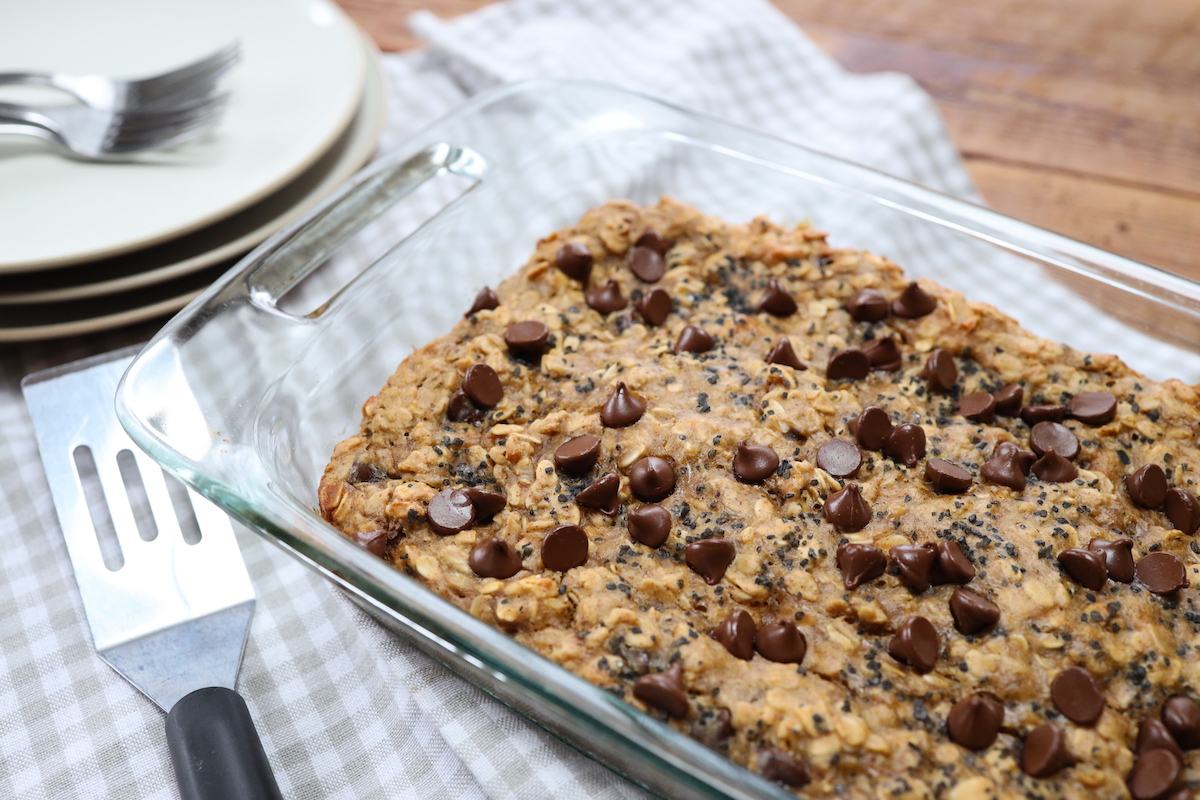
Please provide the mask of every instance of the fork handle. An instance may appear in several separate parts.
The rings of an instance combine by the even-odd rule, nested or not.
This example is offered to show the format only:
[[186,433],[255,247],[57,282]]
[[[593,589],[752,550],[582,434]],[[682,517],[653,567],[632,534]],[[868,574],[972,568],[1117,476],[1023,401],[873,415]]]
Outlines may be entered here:
[[33,85],[56,86],[52,76],[44,73],[24,72],[0,72],[0,85]]
[[183,800],[283,800],[245,701],[236,691],[218,686],[194,691],[176,702],[167,715],[166,734],[178,786]]
[[42,114],[32,108],[20,105],[0,102],[0,123],[30,124],[49,129],[53,127],[51,122]]

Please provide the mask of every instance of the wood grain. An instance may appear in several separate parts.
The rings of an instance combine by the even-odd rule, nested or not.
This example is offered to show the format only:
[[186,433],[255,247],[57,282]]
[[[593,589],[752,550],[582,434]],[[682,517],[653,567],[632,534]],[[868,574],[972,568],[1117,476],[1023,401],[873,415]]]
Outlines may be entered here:
[[[1004,213],[1130,257],[1200,279],[1195,236],[1200,227],[1200,3],[1190,0],[931,0],[774,0],[777,6],[841,64],[855,73],[894,70],[910,74],[934,97],[971,174],[990,205]],[[406,16],[422,7],[447,18],[488,5],[486,0],[338,0],[386,51],[419,46],[405,26]]]
[[449,18],[490,5],[493,0],[335,0],[374,40],[383,51],[397,51],[419,47],[420,41],[409,32],[406,21],[409,15],[420,10],[427,10],[442,18]]
[[833,3],[816,0],[777,0],[777,4],[842,64],[854,72],[895,70],[911,74],[934,97],[970,172],[989,204],[999,211],[1135,259],[1200,279],[1200,265],[1194,255],[1194,231],[1200,229],[1200,22],[1200,5],[1179,0],[980,0],[970,3],[912,0],[902,3],[867,0]]

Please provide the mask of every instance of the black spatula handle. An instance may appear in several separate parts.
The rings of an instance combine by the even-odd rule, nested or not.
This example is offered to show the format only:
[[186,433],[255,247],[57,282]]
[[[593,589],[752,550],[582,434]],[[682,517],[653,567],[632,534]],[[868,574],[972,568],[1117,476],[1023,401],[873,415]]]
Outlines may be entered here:
[[167,715],[166,732],[173,766],[183,800],[282,800],[279,789],[245,702],[236,691],[220,687],[196,690],[177,702]]

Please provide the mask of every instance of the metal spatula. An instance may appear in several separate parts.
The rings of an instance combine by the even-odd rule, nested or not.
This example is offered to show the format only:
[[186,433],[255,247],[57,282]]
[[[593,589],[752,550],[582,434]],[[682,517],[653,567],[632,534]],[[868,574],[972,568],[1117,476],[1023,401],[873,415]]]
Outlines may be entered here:
[[228,516],[166,474],[128,438],[115,417],[114,400],[118,382],[135,352],[132,348],[27,376],[22,386],[98,655],[168,713],[166,726],[171,758],[184,800],[281,797],[245,702],[234,690],[255,598]]

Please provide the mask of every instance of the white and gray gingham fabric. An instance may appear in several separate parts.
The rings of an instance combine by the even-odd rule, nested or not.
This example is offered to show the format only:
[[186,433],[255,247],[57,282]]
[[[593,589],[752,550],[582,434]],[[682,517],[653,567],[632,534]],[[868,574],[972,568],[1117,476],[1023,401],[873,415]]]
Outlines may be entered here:
[[[391,88],[391,109],[380,148],[388,149],[476,92],[499,83],[537,76],[583,77],[614,82],[826,150],[953,194],[976,197],[929,97],[904,75],[847,75],[765,0],[509,0],[447,22],[419,13],[411,24],[429,46],[423,52],[385,57]],[[566,747],[390,636],[320,579],[249,531],[238,533],[258,600],[240,683],[286,798],[621,798],[642,796],[643,792]],[[0,349],[0,798],[167,798],[177,796],[167,754],[162,713],[95,656],[18,383],[26,373],[147,339],[154,324],[103,335]]]

